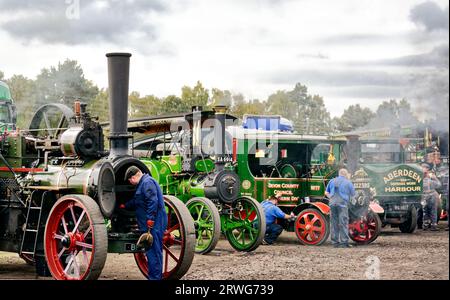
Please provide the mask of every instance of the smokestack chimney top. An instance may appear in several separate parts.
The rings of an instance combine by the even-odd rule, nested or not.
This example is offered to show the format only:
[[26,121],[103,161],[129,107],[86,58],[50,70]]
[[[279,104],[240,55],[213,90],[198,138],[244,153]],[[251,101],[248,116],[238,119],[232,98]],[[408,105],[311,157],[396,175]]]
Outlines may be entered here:
[[108,53],[107,52],[106,57],[119,56],[130,57],[133,55],[130,53],[124,53],[118,52],[114,52],[112,53]]
[[216,104],[213,108],[214,112],[220,114],[225,114],[228,108],[228,106],[223,104]]

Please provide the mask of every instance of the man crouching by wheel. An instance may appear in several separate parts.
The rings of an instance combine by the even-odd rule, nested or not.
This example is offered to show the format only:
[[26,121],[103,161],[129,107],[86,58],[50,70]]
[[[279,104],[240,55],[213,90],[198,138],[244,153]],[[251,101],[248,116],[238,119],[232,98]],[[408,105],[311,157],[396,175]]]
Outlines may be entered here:
[[163,267],[163,235],[167,226],[167,215],[165,209],[164,201],[161,189],[157,182],[148,174],[143,174],[138,167],[133,166],[128,168],[125,174],[125,180],[131,184],[137,186],[134,197],[125,204],[122,208],[130,209],[134,209],[136,212],[137,223],[142,234],[138,241],[137,246],[145,248],[148,261],[148,280],[161,280]]

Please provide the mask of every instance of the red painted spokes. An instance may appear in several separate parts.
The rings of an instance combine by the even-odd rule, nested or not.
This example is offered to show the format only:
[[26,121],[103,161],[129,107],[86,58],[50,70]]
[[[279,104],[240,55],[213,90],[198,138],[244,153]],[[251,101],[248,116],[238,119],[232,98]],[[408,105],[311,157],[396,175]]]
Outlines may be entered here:
[[295,228],[297,237],[304,243],[310,245],[316,245],[320,243],[324,238],[326,234],[326,220],[320,212],[315,209],[308,209],[301,212],[297,218],[295,224]]
[[375,218],[370,214],[367,215],[369,216],[362,218],[361,218],[349,224],[349,234],[354,241],[359,242],[366,242],[372,239],[376,233],[377,229],[377,224]]
[[173,273],[178,269],[182,258],[184,254],[184,245],[185,239],[182,229],[181,218],[178,212],[170,202],[166,202],[166,210],[168,218],[167,229],[164,234],[163,241],[163,278],[170,278]]
[[47,223],[45,242],[48,265],[55,279],[66,280],[82,280],[86,278],[89,273],[93,261],[94,251],[94,230],[92,230],[92,221],[84,206],[80,203],[72,199],[67,199],[59,203],[54,207]]
[[[182,258],[184,254],[184,246],[185,238],[183,235],[182,224],[180,221],[180,216],[171,203],[166,201],[165,203],[168,220],[167,230],[165,232],[163,238],[163,279],[170,279],[174,272],[176,272],[180,266]],[[135,259],[138,266],[142,273],[147,277],[148,275],[148,261],[145,253],[141,252],[134,254]]]

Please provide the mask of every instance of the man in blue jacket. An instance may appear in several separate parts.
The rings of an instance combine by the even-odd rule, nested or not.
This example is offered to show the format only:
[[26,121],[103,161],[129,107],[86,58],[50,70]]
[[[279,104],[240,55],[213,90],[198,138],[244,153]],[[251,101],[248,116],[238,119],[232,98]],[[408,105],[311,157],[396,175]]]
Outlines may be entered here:
[[262,202],[261,204],[266,216],[266,232],[265,237],[262,244],[266,244],[270,245],[273,244],[278,237],[282,233],[283,229],[282,226],[276,223],[275,222],[277,218],[284,219],[290,219],[294,217],[294,215],[292,212],[290,215],[286,214],[277,206],[280,195],[273,195],[268,199]]
[[141,233],[145,233],[149,232],[153,237],[153,244],[147,249],[146,254],[148,261],[148,280],[162,280],[163,258],[163,235],[167,226],[167,216],[165,208],[164,201],[161,189],[157,182],[148,174],[143,174],[137,167],[133,166],[128,168],[125,174],[125,180],[131,184],[137,186],[134,197],[124,205],[126,209],[135,209],[137,221]]
[[345,248],[350,248],[348,231],[349,219],[348,204],[350,200],[355,194],[355,190],[353,185],[349,179],[349,172],[345,169],[339,169],[339,176],[331,180],[327,186],[325,194],[330,200],[329,204],[331,212],[330,220],[331,230],[331,241],[334,247]]

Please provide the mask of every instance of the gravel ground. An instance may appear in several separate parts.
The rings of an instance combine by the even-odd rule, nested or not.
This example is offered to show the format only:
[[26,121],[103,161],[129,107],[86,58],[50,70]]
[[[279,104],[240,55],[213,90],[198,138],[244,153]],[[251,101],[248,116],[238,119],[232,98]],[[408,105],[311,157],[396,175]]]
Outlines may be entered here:
[[[318,247],[301,246],[293,233],[284,232],[275,245],[269,246],[261,246],[252,253],[240,253],[233,250],[226,240],[222,239],[215,250],[207,255],[196,255],[189,271],[184,278],[202,280],[245,279],[365,279],[369,276],[377,276],[381,279],[449,279],[449,233],[443,230],[447,223],[441,222],[441,232],[426,232],[418,231],[412,235],[400,233],[398,229],[385,228],[379,238],[369,246],[360,246],[349,249],[335,249],[328,243]],[[110,254],[100,279],[143,279],[131,255]],[[0,252],[0,279],[35,279],[34,268],[25,264],[16,254]]]

